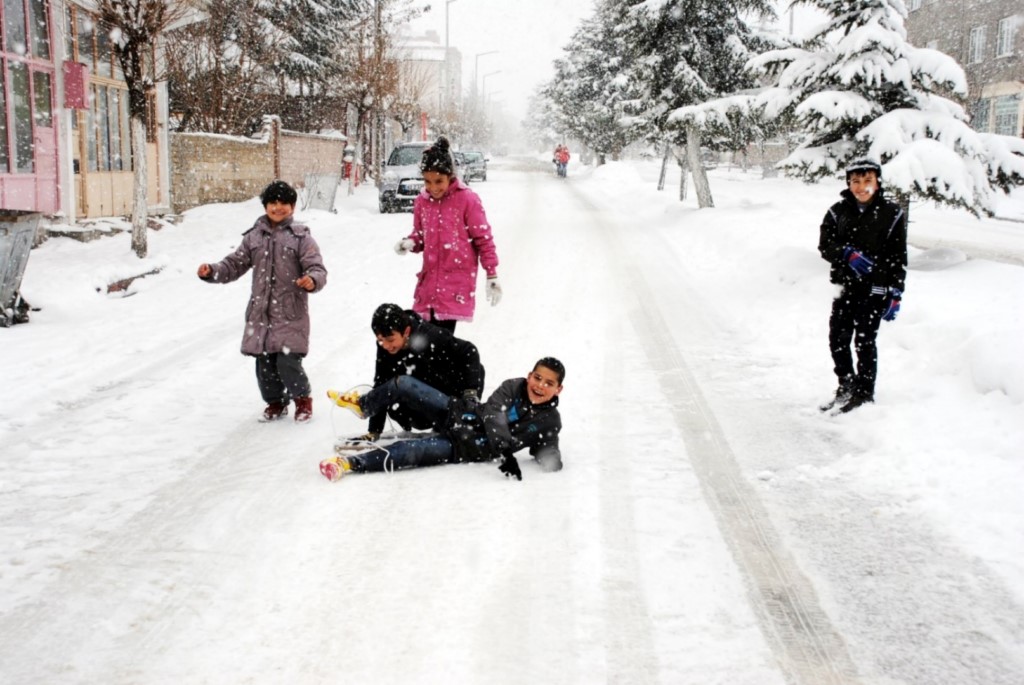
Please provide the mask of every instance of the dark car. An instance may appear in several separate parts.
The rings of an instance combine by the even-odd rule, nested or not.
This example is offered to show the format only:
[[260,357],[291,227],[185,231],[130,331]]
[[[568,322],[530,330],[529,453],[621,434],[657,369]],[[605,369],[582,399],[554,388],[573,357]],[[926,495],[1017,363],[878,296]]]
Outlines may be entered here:
[[462,173],[464,180],[468,181],[473,180],[487,181],[487,162],[490,160],[482,152],[476,151],[461,151],[464,160]]

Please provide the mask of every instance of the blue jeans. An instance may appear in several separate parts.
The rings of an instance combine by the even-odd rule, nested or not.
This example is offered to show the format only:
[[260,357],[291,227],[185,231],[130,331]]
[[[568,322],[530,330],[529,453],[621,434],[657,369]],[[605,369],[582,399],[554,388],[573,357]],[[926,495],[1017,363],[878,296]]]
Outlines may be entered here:
[[396,376],[373,389],[361,398],[360,406],[364,414],[369,417],[384,411],[405,429],[415,428],[421,430],[428,429],[439,430],[443,428],[447,418],[450,397],[412,376]]
[[355,470],[360,472],[397,470],[407,468],[431,466],[454,461],[454,455],[452,444],[448,438],[436,436],[435,437],[415,438],[398,441],[390,445],[354,455],[350,459],[354,462]]

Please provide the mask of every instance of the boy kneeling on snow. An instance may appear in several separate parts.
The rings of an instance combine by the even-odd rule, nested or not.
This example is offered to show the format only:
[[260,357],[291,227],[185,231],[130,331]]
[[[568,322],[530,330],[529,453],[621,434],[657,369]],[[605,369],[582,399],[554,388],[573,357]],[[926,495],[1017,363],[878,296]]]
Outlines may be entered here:
[[[438,413],[447,413],[441,434],[396,441],[384,447],[370,443],[367,451],[326,459],[320,464],[321,472],[333,482],[349,472],[385,471],[449,463],[484,461],[500,459],[499,469],[507,476],[522,480],[522,474],[514,453],[527,448],[543,471],[558,471],[563,467],[557,439],[562,423],[557,407],[565,372],[564,365],[552,356],[538,360],[527,377],[508,379],[481,405],[473,394],[451,398],[418,382],[400,383],[398,387],[428,404]],[[329,394],[337,403],[363,416],[358,403],[349,402],[335,392]]]

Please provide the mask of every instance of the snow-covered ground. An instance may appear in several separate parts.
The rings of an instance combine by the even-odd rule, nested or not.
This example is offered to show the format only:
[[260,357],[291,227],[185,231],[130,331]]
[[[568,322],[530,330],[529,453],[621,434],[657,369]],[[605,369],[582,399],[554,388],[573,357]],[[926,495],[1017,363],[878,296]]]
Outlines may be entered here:
[[[337,436],[363,431],[364,425],[322,400],[325,390],[370,381],[374,351],[369,316],[380,302],[409,303],[420,258],[391,251],[412,224],[408,214],[378,215],[372,186],[337,195],[337,212],[300,212],[321,245],[330,274],[327,288],[312,297],[313,339],[307,363],[316,399],[311,424],[255,422],[262,408],[250,359],[238,354],[248,280],[220,287],[198,281],[195,268],[228,253],[262,210],[257,201],[196,208],[181,223],[150,234],[150,267],[163,270],[109,296],[105,284],[140,271],[126,233],[85,244],[60,237],[32,251],[22,289],[37,311],[29,324],[0,330],[0,683],[398,683],[1007,684],[1024,682],[1024,264],[1024,225],[914,205],[907,290],[898,321],[882,325],[877,403],[836,419],[814,408],[834,390],[826,339],[831,287],[816,248],[819,220],[843,186],[839,181],[812,186],[722,167],[712,172],[714,210],[675,200],[677,177],[659,194],[656,162],[613,163],[596,170],[571,165],[568,180],[555,179],[546,160],[493,160],[488,182],[476,184],[494,226],[505,298],[458,331],[480,347],[490,389],[549,354],[565,361],[563,472],[544,475],[525,460],[523,482],[506,481],[492,464],[475,464],[353,476],[331,485],[316,470]],[[1024,219],[1020,198],[1006,202],[1000,213]]]

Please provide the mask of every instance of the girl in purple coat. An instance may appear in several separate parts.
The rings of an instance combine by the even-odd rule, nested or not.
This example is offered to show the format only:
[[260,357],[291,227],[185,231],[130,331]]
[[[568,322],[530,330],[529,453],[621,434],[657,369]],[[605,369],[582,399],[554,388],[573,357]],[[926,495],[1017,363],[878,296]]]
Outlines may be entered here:
[[305,225],[292,222],[298,193],[284,181],[273,181],[260,196],[266,212],[245,234],[238,248],[218,263],[199,265],[196,275],[210,283],[226,283],[236,280],[252,269],[251,297],[245,315],[246,320],[241,349],[243,354],[255,357],[257,381],[266,406],[262,418],[267,422],[287,416],[290,399],[296,404],[295,421],[304,423],[312,417],[311,387],[301,361],[308,351],[310,330],[308,294],[322,289],[326,285],[327,274],[318,245]]
[[411,252],[423,252],[423,266],[419,274],[412,309],[427,321],[454,332],[457,321],[471,321],[474,313],[478,266],[482,266],[487,275],[486,296],[492,307],[498,303],[502,293],[497,274],[498,260],[490,226],[478,195],[466,186],[455,176],[453,159],[448,140],[443,136],[423,152],[420,168],[425,184],[424,189],[414,201],[414,226],[411,234],[397,243],[394,250],[401,255]]

